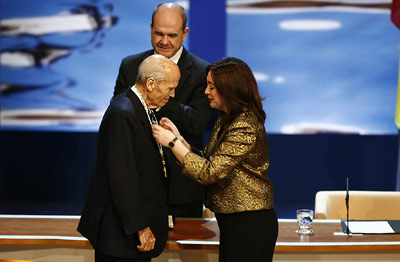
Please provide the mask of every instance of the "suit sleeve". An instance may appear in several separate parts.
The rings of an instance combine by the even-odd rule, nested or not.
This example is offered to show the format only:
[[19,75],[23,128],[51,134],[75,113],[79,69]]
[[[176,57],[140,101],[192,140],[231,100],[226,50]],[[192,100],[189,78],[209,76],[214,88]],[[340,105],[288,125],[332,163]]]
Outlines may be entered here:
[[208,185],[213,184],[229,175],[234,168],[244,159],[247,157],[249,152],[251,152],[255,145],[257,136],[254,126],[253,128],[249,122],[247,125],[233,126],[229,127],[222,141],[218,146],[213,154],[208,159],[194,153],[190,152],[185,156],[182,173],[190,177],[201,184]]
[[103,149],[106,150],[106,173],[113,205],[115,209],[127,235],[132,234],[147,227],[149,219],[146,216],[142,199],[138,169],[138,153],[136,149],[138,141],[137,135],[134,128],[135,122],[132,116],[126,110],[109,116],[105,129],[102,134],[103,136],[102,140],[105,144]]

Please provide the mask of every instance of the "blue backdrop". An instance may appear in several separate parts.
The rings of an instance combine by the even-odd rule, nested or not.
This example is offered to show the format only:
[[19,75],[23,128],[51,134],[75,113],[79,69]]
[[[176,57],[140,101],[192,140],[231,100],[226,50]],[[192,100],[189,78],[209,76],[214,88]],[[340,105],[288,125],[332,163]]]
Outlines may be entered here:
[[[195,53],[212,62],[226,55],[239,57],[248,63],[256,75],[261,93],[265,98],[264,107],[269,116],[266,126],[268,133],[304,134],[324,132],[362,134],[397,134],[397,129],[393,121],[397,86],[399,30],[390,22],[390,8],[322,7],[295,8],[243,7],[248,1],[228,1],[226,11],[224,1],[192,1],[192,6],[189,10],[190,33],[185,45]],[[150,48],[150,19],[152,11],[158,1],[106,1],[40,0],[42,1],[2,0],[1,16],[3,29],[1,36],[1,79],[2,95],[0,127],[4,130],[81,131],[97,131],[103,113],[111,97],[119,64],[124,56]],[[79,25],[87,21],[89,28],[80,28],[72,22],[81,17]],[[189,2],[182,2],[185,7],[189,7]]]
[[[197,55],[211,61],[227,55],[236,56],[249,63],[255,74],[262,94],[266,97],[264,107],[268,115],[266,125],[269,136],[271,161],[270,175],[275,185],[275,202],[279,217],[294,217],[296,208],[313,207],[315,193],[319,190],[341,190],[345,188],[346,177],[350,177],[350,188],[361,190],[395,190],[397,154],[397,130],[393,122],[397,82],[399,30],[391,24],[389,9],[333,8],[282,9],[238,7],[238,1],[228,1],[226,10],[224,1],[192,0],[189,12],[189,36],[184,45]],[[150,19],[152,10],[159,1],[71,1],[42,1],[0,0],[0,11],[2,26],[1,38],[0,155],[0,213],[80,214],[95,154],[98,124],[111,97],[120,61],[124,56],[150,48]],[[75,27],[73,31],[66,32],[45,23],[41,34],[28,27],[17,28],[10,25],[28,23],[37,17],[44,19],[66,19],[69,27],[77,26],[71,21],[77,18],[87,22],[88,29]],[[188,8],[188,2],[180,2]]]

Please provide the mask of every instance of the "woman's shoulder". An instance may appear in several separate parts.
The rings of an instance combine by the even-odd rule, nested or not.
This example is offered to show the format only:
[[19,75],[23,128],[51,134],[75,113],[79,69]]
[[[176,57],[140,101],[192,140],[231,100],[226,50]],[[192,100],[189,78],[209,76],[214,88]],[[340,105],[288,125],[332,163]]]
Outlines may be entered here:
[[232,122],[230,126],[232,128],[247,128],[255,131],[255,130],[264,125],[258,120],[258,119],[254,112],[253,112],[249,110],[245,110],[239,114]]
[[246,123],[254,124],[257,122],[261,124],[256,115],[253,111],[246,109],[244,109],[233,121],[233,123],[245,122]]

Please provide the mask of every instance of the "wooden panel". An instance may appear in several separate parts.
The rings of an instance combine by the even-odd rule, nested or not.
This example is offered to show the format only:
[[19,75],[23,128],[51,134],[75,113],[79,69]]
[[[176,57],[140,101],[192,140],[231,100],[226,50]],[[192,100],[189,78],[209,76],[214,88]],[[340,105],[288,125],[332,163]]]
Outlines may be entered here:
[[[276,253],[317,252],[381,252],[388,251],[400,253],[400,234],[374,234],[358,236],[334,235],[333,232],[342,232],[341,227],[339,222],[329,222],[316,220],[313,224],[314,235],[300,235],[295,232],[296,228],[296,224],[294,220],[280,220],[279,225],[279,233],[277,245],[275,249]],[[2,237],[0,240],[0,244],[19,245],[46,245],[69,246],[79,246],[91,248],[90,243],[79,234],[76,230],[79,219],[31,218],[20,218],[0,218],[0,235],[23,236],[27,236],[17,239]],[[169,239],[166,248],[168,250],[218,250],[218,246],[214,242],[219,240],[219,233],[217,222],[213,219],[177,219],[175,225],[175,229],[169,231]],[[180,244],[176,241],[189,241],[187,240],[210,241],[210,244],[206,243],[198,244]],[[46,236],[45,239],[36,238],[30,239],[30,236]]]

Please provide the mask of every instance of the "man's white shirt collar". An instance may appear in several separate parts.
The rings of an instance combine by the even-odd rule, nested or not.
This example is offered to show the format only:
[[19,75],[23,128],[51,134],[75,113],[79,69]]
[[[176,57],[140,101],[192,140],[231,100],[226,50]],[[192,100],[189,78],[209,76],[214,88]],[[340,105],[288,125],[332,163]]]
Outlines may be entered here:
[[150,125],[152,125],[152,122],[150,117],[149,114],[148,108],[145,101],[144,100],[141,94],[137,88],[136,89],[136,85],[133,85],[131,88],[131,89],[138,98],[140,101],[143,107],[144,108],[149,121]]
[[178,63],[183,51],[183,46],[181,46],[181,47],[172,57],[168,58],[176,64]]

